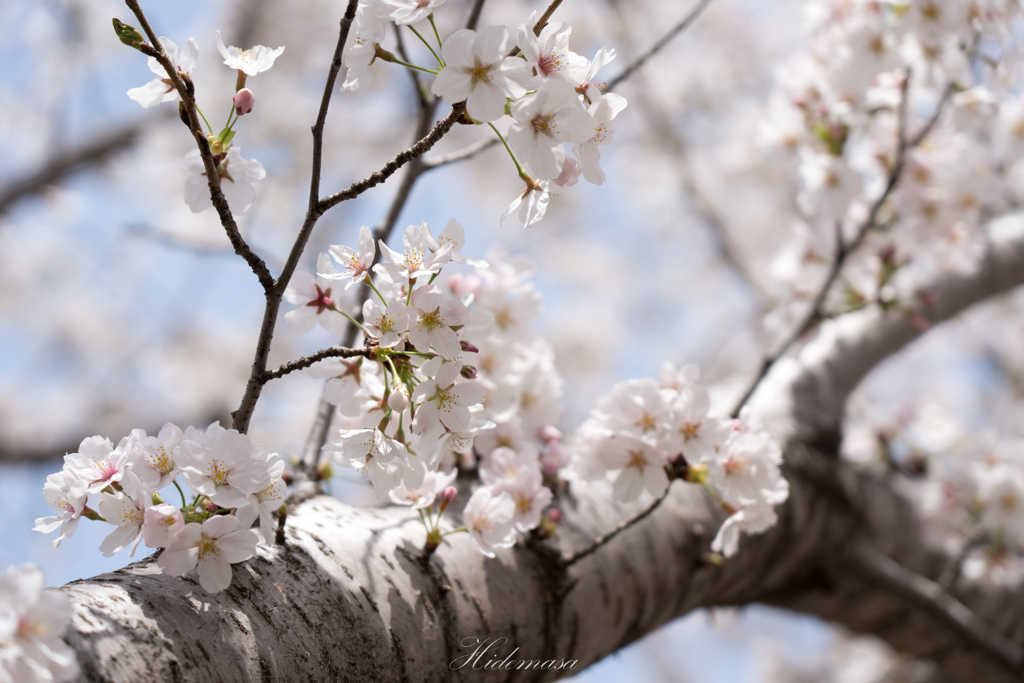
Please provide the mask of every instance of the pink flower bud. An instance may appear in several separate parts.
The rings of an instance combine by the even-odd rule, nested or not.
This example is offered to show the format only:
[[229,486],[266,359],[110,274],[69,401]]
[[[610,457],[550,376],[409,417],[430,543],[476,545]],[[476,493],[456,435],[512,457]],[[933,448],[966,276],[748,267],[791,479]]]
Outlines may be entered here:
[[471,380],[477,378],[477,371],[475,367],[467,365],[461,369],[460,374],[463,377]]
[[452,503],[456,500],[457,494],[457,488],[449,486],[442,492],[439,507],[442,512]]
[[207,512],[211,513],[216,513],[219,508],[216,504],[209,500],[205,501],[205,508]]
[[240,116],[251,112],[255,102],[255,98],[253,92],[247,88],[243,88],[236,93],[233,99],[236,114]]
[[545,442],[548,443],[560,441],[562,437],[562,432],[552,425],[545,425],[540,428],[538,433],[540,438]]
[[479,348],[473,344],[466,341],[461,341],[460,343],[461,347],[464,352],[475,353],[479,353]]
[[547,512],[547,516],[548,520],[554,524],[559,524],[562,520],[562,514],[557,508],[553,508]]

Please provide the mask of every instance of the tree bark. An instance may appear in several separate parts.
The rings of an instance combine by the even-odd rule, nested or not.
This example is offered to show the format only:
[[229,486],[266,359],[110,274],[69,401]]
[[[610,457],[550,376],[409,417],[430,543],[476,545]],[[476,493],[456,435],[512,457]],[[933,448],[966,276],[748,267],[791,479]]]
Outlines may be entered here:
[[[507,638],[510,643],[481,657],[476,668],[519,649],[510,659],[565,663],[565,668],[509,671],[511,680],[548,680],[577,671],[697,607],[761,602],[818,615],[858,631],[875,633],[901,650],[937,661],[941,680],[1002,681],[1013,679],[926,612],[872,582],[845,560],[850,541],[865,539],[905,567],[933,579],[943,571],[944,556],[925,545],[914,509],[900,494],[894,478],[856,470],[838,459],[839,425],[847,396],[871,368],[921,334],[906,315],[870,310],[827,323],[796,357],[779,363],[754,397],[755,406],[786,445],[785,473],[791,484],[791,499],[779,509],[780,523],[763,536],[742,538],[740,552],[719,567],[703,559],[724,515],[699,487],[678,481],[661,508],[567,570],[556,563],[560,552],[580,548],[636,510],[613,502],[609,485],[574,482],[556,502],[565,516],[555,540],[522,543],[487,560],[464,533],[450,536],[426,566],[420,559],[425,534],[414,513],[405,508],[359,509],[321,495],[300,503],[288,518],[286,545],[260,549],[257,558],[235,566],[231,588],[208,596],[193,579],[164,577],[149,558],[122,570],[63,587],[76,606],[67,639],[78,652],[83,672],[91,680],[273,681],[290,680],[476,680],[488,674],[467,666],[453,670],[476,647],[470,639]],[[993,224],[991,253],[976,275],[945,278],[929,287],[935,298],[922,312],[936,324],[977,302],[1024,283],[1024,220],[1014,215]],[[992,627],[1016,643],[1024,643],[1024,608],[1020,593],[975,587],[954,594]]]

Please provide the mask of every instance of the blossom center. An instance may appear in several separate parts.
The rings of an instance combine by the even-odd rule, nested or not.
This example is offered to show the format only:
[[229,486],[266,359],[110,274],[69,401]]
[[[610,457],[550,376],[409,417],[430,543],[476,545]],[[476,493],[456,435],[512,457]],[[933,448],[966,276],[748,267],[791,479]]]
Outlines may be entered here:
[[317,308],[317,315],[321,314],[325,309],[329,309],[333,307],[334,303],[330,297],[331,293],[331,288],[323,289],[318,285],[315,285],[317,297],[311,300],[305,305]]
[[209,557],[209,559],[217,559],[220,555],[220,550],[219,545],[216,540],[203,535],[198,545],[198,557],[199,561],[203,561]]
[[482,83],[489,83],[493,81],[493,77],[490,72],[491,72],[495,64],[482,64],[477,62],[474,67],[470,70],[471,82],[473,86]]
[[230,469],[224,462],[217,459],[212,459],[210,465],[210,480],[217,486],[221,486],[227,483],[230,471]]
[[441,326],[442,322],[439,309],[436,309],[429,313],[423,313],[419,318],[419,326],[428,330],[434,330]]
[[556,127],[554,124],[554,117],[551,115],[546,116],[538,114],[531,120],[531,124],[536,134],[541,135],[545,135],[550,137],[554,137],[556,131]]

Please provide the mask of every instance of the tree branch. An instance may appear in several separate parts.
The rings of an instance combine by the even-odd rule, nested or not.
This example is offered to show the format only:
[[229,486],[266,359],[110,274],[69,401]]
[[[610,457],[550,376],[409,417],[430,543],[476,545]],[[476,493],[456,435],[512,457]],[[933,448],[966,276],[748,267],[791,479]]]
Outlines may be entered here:
[[202,158],[213,205],[236,253],[245,259],[267,293],[273,288],[274,280],[263,260],[255,254],[242,237],[226,200],[220,188],[220,182],[217,166],[200,123],[193,94],[185,85],[178,73],[176,65],[171,64],[156,34],[150,25],[137,0],[126,0],[126,5],[133,11],[157,54],[156,59],[164,69],[185,105],[190,131],[194,137]]
[[337,346],[318,351],[308,356],[283,364],[277,370],[265,372],[263,376],[265,381],[279,378],[298,370],[305,369],[322,360],[333,357],[350,358],[359,356],[370,359],[371,348],[348,348]]
[[905,166],[907,151],[920,145],[933,128],[955,88],[952,84],[947,86],[934,112],[918,134],[908,141],[907,135],[908,93],[910,77],[909,72],[901,85],[901,98],[899,108],[899,137],[895,160],[883,192],[872,204],[868,215],[849,244],[843,242],[841,228],[836,235],[836,254],[825,280],[819,288],[809,311],[776,351],[765,357],[757,374],[732,411],[732,417],[736,417],[771,369],[801,337],[811,330],[822,318],[825,299],[848,259],[859,248],[870,231],[877,227],[879,215],[885,203],[897,186]]
[[982,651],[1014,678],[1020,679],[1024,662],[1024,652],[981,620],[968,608],[947,593],[937,584],[922,576],[903,568],[896,562],[860,540],[850,545],[847,557],[861,571],[889,591],[919,608],[945,625],[965,641]]

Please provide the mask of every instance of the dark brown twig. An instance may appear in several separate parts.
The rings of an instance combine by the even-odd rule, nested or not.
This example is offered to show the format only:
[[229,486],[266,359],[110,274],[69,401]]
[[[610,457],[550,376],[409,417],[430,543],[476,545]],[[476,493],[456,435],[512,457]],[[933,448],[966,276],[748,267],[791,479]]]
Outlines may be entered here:
[[206,172],[212,203],[236,253],[244,258],[256,275],[267,294],[274,288],[274,280],[264,261],[256,255],[242,237],[226,200],[221,190],[217,165],[211,152],[209,144],[200,124],[194,97],[186,87],[178,73],[177,66],[171,63],[137,0],[125,0],[128,7],[135,15],[153,46],[157,60],[165,70],[183,102],[189,122],[189,128],[196,141]]
[[262,375],[265,381],[279,378],[296,371],[307,368],[322,360],[333,357],[350,358],[359,356],[369,358],[372,349],[366,348],[349,348],[338,346],[323,349],[305,357],[283,364],[277,369],[273,371],[267,371]]
[[588,546],[576,552],[563,554],[561,558],[562,567],[568,567],[591,554],[611,540],[620,533],[642,520],[654,512],[667,497],[671,489],[671,480],[662,495],[657,498],[646,508],[620,523],[607,532],[598,537]]

